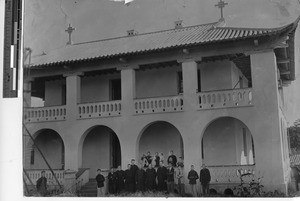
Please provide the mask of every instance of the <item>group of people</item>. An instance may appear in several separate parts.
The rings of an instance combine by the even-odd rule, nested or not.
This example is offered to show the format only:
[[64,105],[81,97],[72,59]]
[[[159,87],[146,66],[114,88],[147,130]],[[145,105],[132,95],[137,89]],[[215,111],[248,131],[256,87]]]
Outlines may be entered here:
[[[185,194],[184,189],[184,176],[183,169],[184,165],[181,156],[178,161],[172,150],[170,150],[167,162],[167,166],[164,165],[164,159],[162,154],[155,153],[155,155],[151,156],[150,152],[142,156],[140,165],[135,165],[135,159],[131,159],[131,164],[128,164],[126,170],[121,170],[120,165],[117,169],[111,168],[111,169],[107,177],[108,183],[108,190],[109,194],[118,194],[122,192],[135,193],[133,192],[155,191],[159,191],[167,193],[172,193],[176,190],[178,194],[182,196]],[[194,170],[194,166],[192,165],[187,177],[192,191],[193,196],[197,197],[196,184],[196,180],[200,178],[200,182],[202,185],[203,194],[205,195],[209,193],[210,172],[203,164],[199,177],[197,172]],[[105,177],[101,174],[101,170],[98,168],[96,177],[97,185],[97,196],[104,196],[104,185]]]

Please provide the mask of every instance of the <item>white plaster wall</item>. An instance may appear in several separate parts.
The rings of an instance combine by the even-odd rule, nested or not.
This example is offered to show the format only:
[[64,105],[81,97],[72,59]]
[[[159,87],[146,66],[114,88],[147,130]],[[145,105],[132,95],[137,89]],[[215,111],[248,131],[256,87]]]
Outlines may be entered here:
[[174,154],[178,157],[182,156],[183,148],[182,146],[181,148],[181,135],[177,129],[175,127],[168,123],[164,122],[159,122],[151,125],[144,131],[140,139],[139,144],[139,159],[141,158],[143,154],[147,154],[148,151],[150,151],[152,156],[156,153],[155,152],[161,153],[162,152],[164,154],[165,162],[164,164],[167,165],[167,160],[168,154],[170,150],[173,150]]
[[96,127],[95,129],[91,130],[89,134],[86,137],[83,143],[82,156],[82,168],[90,168],[90,178],[94,178],[96,174],[96,170],[100,168],[101,169],[109,169],[110,167],[110,158],[111,160],[110,151],[110,136],[111,132],[112,131],[107,128],[101,127]]
[[116,79],[120,79],[120,74],[112,74],[110,75],[99,75],[95,76],[83,77],[81,79],[81,103],[96,102],[109,101],[110,99],[110,80]]
[[136,97],[139,98],[155,97],[177,95],[178,93],[178,77],[177,73],[180,68],[173,66],[171,67],[161,68],[142,71],[137,71],[136,74]]
[[201,91],[210,91],[226,89],[231,89],[232,87],[231,74],[231,63],[228,61],[216,61],[218,62],[201,63],[199,66],[201,73]]
[[45,100],[44,104],[46,107],[49,106],[53,106],[62,105],[62,80],[55,80],[51,81],[46,81],[45,84]]

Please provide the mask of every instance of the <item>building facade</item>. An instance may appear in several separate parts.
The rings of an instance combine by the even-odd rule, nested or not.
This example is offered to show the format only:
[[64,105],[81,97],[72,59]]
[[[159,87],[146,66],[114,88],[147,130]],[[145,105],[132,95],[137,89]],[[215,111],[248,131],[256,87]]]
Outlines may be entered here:
[[[106,169],[120,165],[124,170],[133,157],[139,164],[142,155],[149,151],[163,153],[166,160],[169,151],[173,149],[175,156],[184,158],[185,183],[188,184],[187,175],[192,164],[199,173],[201,165],[205,162],[212,175],[211,187],[221,192],[240,183],[239,171],[243,173],[250,172],[256,179],[261,178],[266,190],[278,190],[286,193],[289,180],[289,161],[283,88],[295,79],[295,35],[299,19],[283,27],[268,29],[252,29],[224,27],[222,21],[214,23],[187,27],[177,26],[173,29],[143,34],[129,34],[124,37],[68,45],[67,47],[40,57],[32,61],[30,71],[24,79],[24,124],[63,183],[65,170],[82,171],[89,170],[85,177],[95,178],[97,168]],[[24,166],[34,180],[41,169],[48,168],[29,136],[24,136]],[[186,192],[190,190],[187,184]]]

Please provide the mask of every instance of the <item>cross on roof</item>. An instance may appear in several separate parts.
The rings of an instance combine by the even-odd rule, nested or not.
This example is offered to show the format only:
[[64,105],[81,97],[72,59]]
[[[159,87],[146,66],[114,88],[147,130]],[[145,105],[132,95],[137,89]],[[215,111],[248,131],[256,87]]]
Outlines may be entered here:
[[68,40],[67,45],[71,45],[72,43],[72,39],[71,38],[72,32],[76,29],[72,27],[70,23],[69,26],[65,31],[66,32],[69,34],[69,42]]
[[229,4],[221,0],[218,2],[219,3],[214,6],[220,8],[221,12],[221,16],[220,20],[224,20],[223,13],[223,8],[227,5]]

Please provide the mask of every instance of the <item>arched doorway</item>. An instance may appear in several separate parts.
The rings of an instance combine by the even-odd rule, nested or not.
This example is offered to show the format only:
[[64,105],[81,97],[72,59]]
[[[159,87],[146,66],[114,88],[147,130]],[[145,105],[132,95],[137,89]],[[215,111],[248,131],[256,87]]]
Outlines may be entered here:
[[251,165],[255,164],[255,156],[253,139],[250,131],[246,125],[238,119],[230,117],[222,117],[215,120],[209,124],[204,133],[202,139],[202,160],[206,165],[211,166],[237,165]]
[[83,141],[82,148],[82,168],[90,168],[90,177],[93,178],[95,177],[97,169],[109,169],[112,167],[117,168],[121,163],[121,152],[120,143],[118,138],[115,132],[111,129],[105,126],[95,126],[87,131]]
[[[138,155],[139,163],[143,154],[147,154],[149,150],[152,156],[156,153],[154,152],[163,153],[165,161],[167,160],[169,151],[173,150],[174,154],[177,158],[182,157],[183,160],[184,156],[183,147],[183,142],[182,137],[180,133],[176,127],[171,124],[167,122],[161,121],[157,121],[146,126],[141,133],[137,143],[138,149]],[[166,161],[165,164],[166,166]]]
[[34,146],[33,141],[29,142],[31,148],[30,153],[30,169],[48,169],[48,167],[45,161],[42,157],[40,153],[37,149],[37,147],[39,148],[46,159],[47,161],[50,165],[52,169],[64,169],[65,156],[64,155],[64,144],[62,139],[59,134],[55,131],[50,129],[46,129],[39,131],[33,135],[36,137],[34,138],[36,146],[35,144]]

